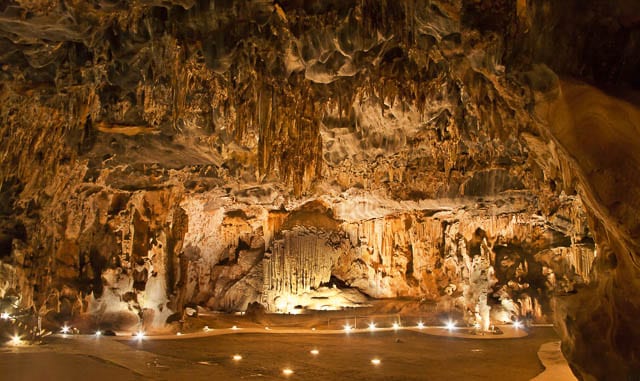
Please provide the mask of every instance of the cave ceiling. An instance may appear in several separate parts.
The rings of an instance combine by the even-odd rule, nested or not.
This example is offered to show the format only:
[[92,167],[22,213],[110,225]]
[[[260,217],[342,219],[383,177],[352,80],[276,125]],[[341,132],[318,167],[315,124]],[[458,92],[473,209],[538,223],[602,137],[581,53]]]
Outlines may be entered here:
[[[165,303],[167,307],[155,320],[192,302],[215,309],[241,309],[253,301],[277,302],[282,289],[293,295],[337,279],[369,296],[438,298],[455,292],[456,256],[461,250],[492,251],[505,263],[497,279],[506,285],[521,264],[550,268],[563,277],[561,260],[570,261],[583,278],[585,291],[553,301],[541,296],[563,335],[563,348],[576,374],[586,379],[617,379],[640,369],[636,319],[639,315],[640,179],[638,88],[640,84],[640,6],[632,1],[577,0],[289,1],[154,1],[34,1],[0,1],[0,277],[3,296],[20,289],[23,305],[47,309],[54,289],[58,314],[85,311],[80,299],[122,289],[114,298],[142,310]],[[283,275],[296,273],[278,260],[299,257],[311,271],[290,284]],[[527,254],[507,251],[505,241]],[[606,352],[600,361],[592,361],[595,351]],[[577,264],[575,258],[589,258],[589,265]],[[130,302],[146,290],[146,299]],[[608,334],[588,336],[601,329]]]

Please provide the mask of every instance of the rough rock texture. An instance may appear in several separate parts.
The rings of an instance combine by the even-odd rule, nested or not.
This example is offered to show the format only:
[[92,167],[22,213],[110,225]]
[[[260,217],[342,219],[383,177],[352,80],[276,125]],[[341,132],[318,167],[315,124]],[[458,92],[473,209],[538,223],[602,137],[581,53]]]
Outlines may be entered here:
[[[324,286],[339,284],[373,297],[415,297],[465,311],[470,323],[488,311],[473,310],[486,297],[494,319],[553,314],[564,335],[563,347],[576,374],[583,379],[622,379],[640,371],[638,339],[638,237],[638,100],[628,86],[638,86],[638,6],[621,1],[613,6],[602,0],[538,1],[187,1],[24,1],[0,4],[0,293],[3,305],[19,305],[60,321],[85,313],[99,320],[161,325],[171,315],[194,303],[214,309],[241,310],[257,300],[273,311],[288,311],[299,306],[326,308],[364,303],[362,296],[350,291],[340,295]],[[482,274],[480,257],[490,260],[491,274]],[[591,83],[559,79],[557,73]]]
[[[591,87],[581,84],[564,82],[548,103],[541,103],[538,111],[549,121],[549,141],[564,159],[562,165],[565,182],[573,183],[584,197],[593,234],[598,244],[598,259],[595,263],[597,281],[576,295],[558,300],[557,321],[566,338],[562,349],[573,361],[572,366],[584,379],[620,379],[637,376],[639,370],[637,357],[640,350],[636,338],[640,332],[634,322],[638,312],[638,252],[640,240],[637,217],[638,203],[638,138],[637,134],[640,123],[640,112],[636,106],[623,100],[613,98]],[[593,361],[593,355],[587,348],[604,348],[601,358],[607,365]]]

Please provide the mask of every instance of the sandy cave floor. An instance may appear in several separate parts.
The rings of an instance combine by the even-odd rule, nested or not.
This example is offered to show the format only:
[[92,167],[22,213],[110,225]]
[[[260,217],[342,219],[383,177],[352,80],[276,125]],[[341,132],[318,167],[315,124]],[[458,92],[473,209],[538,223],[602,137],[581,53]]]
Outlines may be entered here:
[[[119,380],[230,380],[253,379],[276,380],[280,379],[307,380],[529,380],[544,370],[536,354],[541,345],[559,339],[552,328],[537,327],[528,329],[529,335],[521,338],[501,340],[482,340],[431,335],[415,330],[410,330],[325,334],[313,332],[296,334],[286,333],[271,334],[242,332],[193,338],[177,337],[173,340],[135,339],[127,337],[97,337],[86,335],[76,335],[63,338],[57,335],[46,339],[45,344],[20,347],[4,347],[0,353],[1,380]],[[283,368],[290,368],[295,372],[288,377],[282,374]],[[374,357],[382,362],[377,366],[370,363]],[[237,362],[231,357],[237,353],[243,358]],[[318,349],[319,355],[310,354],[311,349]]]

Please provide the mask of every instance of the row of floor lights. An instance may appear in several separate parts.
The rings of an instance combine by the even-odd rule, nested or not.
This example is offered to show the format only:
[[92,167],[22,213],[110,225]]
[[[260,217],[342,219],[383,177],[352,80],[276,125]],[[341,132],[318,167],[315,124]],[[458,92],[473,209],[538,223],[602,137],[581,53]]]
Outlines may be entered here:
[[[445,326],[449,331],[456,329],[455,322],[448,321]],[[347,324],[343,326],[344,332],[349,332],[354,329],[351,325]],[[62,327],[61,331],[63,334],[67,334],[71,328],[66,325]],[[144,332],[139,331],[133,335],[139,339],[144,338]],[[518,321],[512,323],[516,329],[522,328],[522,323]],[[371,322],[368,326],[369,330],[373,331],[377,328],[375,323]],[[424,323],[418,322],[416,326],[419,329],[424,329],[425,327]],[[397,323],[393,323],[392,328],[397,331],[401,326]],[[99,330],[95,331],[95,336],[100,337],[103,333]],[[210,331],[210,327],[206,326],[202,330],[206,332]],[[239,329],[236,325],[231,328],[233,330],[237,330]],[[177,332],[176,335],[181,337],[182,333],[181,332]],[[272,330],[268,327],[265,327],[265,330]]]
[[[371,322],[368,324],[368,328],[370,331],[374,331],[378,328],[376,324],[377,323]],[[354,328],[348,324],[344,324],[343,328],[345,332],[349,332]],[[396,322],[392,324],[392,329],[397,330],[401,328],[400,324]],[[423,329],[426,327],[423,322],[418,322],[416,326],[419,329]]]
[[[448,321],[445,326],[449,331],[456,329],[455,321]],[[138,339],[142,339],[145,335],[143,331],[138,331],[133,335]],[[70,332],[71,328],[65,325],[61,329],[61,331],[64,335]],[[348,324],[343,326],[344,331],[348,333],[353,330],[352,326]],[[373,331],[377,328],[376,323],[371,322],[368,326],[369,330]],[[516,329],[522,328],[522,324],[519,320],[513,323],[513,324]],[[424,329],[425,327],[424,323],[418,322],[416,326],[419,329]],[[392,328],[397,331],[401,326],[397,323],[393,323]],[[95,336],[100,337],[103,333],[99,330],[95,331]],[[206,332],[211,330],[207,325],[202,329]],[[236,330],[240,329],[236,326],[232,326],[231,330]],[[181,337],[182,333],[181,332],[177,332],[176,335]],[[270,330],[269,326],[264,328],[267,330]]]
[[[292,375],[294,372],[292,369],[287,367],[287,368],[282,369],[282,371],[283,375],[288,376]],[[239,354],[235,354],[231,357],[233,361],[238,362],[242,360],[243,356]],[[372,363],[375,367],[381,364],[381,360],[376,357],[371,360],[371,365]],[[319,354],[319,350],[314,348],[314,349],[310,350],[310,354],[314,356],[316,356]]]
[[[457,328],[455,322],[454,322],[450,320],[445,325],[448,330],[451,331]],[[523,326],[522,322],[518,321],[515,321],[513,324],[514,327],[517,331],[517,329],[521,329]],[[474,326],[474,328],[478,329],[480,328],[480,324],[478,323],[477,322]]]
[[[60,331],[63,335],[70,333],[72,329],[70,326],[64,325]],[[142,339],[146,334],[142,331],[138,331],[132,335],[138,339]],[[347,324],[342,327],[347,333],[354,329],[351,325]],[[376,330],[376,324],[374,323],[369,323],[369,330]],[[213,330],[206,325],[203,329],[204,333]],[[101,330],[97,330],[95,333],[95,336],[99,337],[103,334]],[[241,329],[234,325],[230,329],[235,331]],[[399,325],[395,322],[393,325],[393,329],[398,329]],[[418,323],[418,328],[423,328],[422,323]],[[182,331],[175,334],[179,336],[183,335]],[[271,327],[265,327],[265,330],[271,330]],[[315,327],[311,329],[315,332]]]
[[[445,326],[450,332],[456,328],[455,322],[450,320],[446,322]],[[346,333],[350,332],[354,329],[351,325],[347,323],[342,327]],[[70,333],[71,327],[64,325],[61,329],[61,333],[65,334]],[[134,334],[134,337],[138,339],[142,339],[145,335],[143,331],[139,331]],[[368,326],[369,330],[373,331],[377,328],[376,323],[370,322]],[[514,322],[514,326],[517,330],[522,327],[522,323],[518,321]],[[400,329],[400,324],[396,322],[392,324],[392,328],[396,330]],[[418,322],[416,327],[420,329],[426,328],[423,322]],[[102,332],[99,330],[94,333],[98,337],[102,335]],[[204,332],[207,332],[211,330],[207,325],[203,329]],[[239,328],[235,325],[231,327],[231,330],[239,330]],[[179,331],[177,334],[179,336],[183,334]],[[267,330],[270,330],[269,326],[264,328]]]
[[[61,327],[60,332],[62,333],[63,337],[66,337],[67,334],[72,333],[73,329],[73,328],[65,324]],[[103,334],[104,333],[100,330],[96,330],[94,333],[95,336],[98,337],[102,336]]]
[[[445,323],[446,330],[447,329],[450,331],[456,329],[456,323],[450,320]],[[352,331],[355,328],[348,323],[343,326],[343,330],[348,333]],[[373,322],[368,323],[368,329],[372,331],[377,330],[377,325]],[[416,324],[417,329],[422,329],[426,328],[425,324],[421,321]],[[522,322],[516,321],[513,326],[517,329],[522,328]],[[397,330],[401,328],[399,323],[396,322],[392,324],[392,329]],[[64,326],[62,332],[67,333],[70,328]],[[207,332],[211,330],[207,325],[203,329],[204,332]],[[230,328],[232,330],[239,330],[240,328],[235,325]],[[271,330],[271,327],[265,327],[265,330]],[[311,329],[315,332],[315,327]],[[181,335],[180,331],[177,335]],[[98,333],[95,334],[99,335]]]
[[[203,329],[204,332],[208,332],[212,330],[210,327],[206,326],[204,326]],[[240,329],[237,325],[233,325],[230,329],[235,331]],[[265,327],[265,330],[271,330],[271,328],[267,327]]]
[[[450,320],[445,324],[446,328],[450,331],[456,328],[455,324],[456,323]],[[71,327],[64,325],[61,329],[61,333],[66,335],[71,331]],[[342,327],[346,333],[350,332],[354,329],[351,325],[347,323]],[[138,339],[142,339],[145,335],[143,331],[139,331],[134,334],[134,337]],[[377,327],[375,322],[370,322],[368,325],[368,329],[372,331],[376,330]],[[518,321],[514,322],[514,327],[517,329],[522,328],[522,323]],[[396,322],[392,324],[392,328],[395,330],[401,329],[399,323]],[[426,328],[423,322],[418,322],[416,327],[420,329]],[[102,335],[102,331],[97,330],[94,335],[98,337]],[[203,329],[204,332],[207,332],[211,330],[207,325]],[[235,325],[230,328],[232,330],[239,330],[239,328]],[[270,327],[265,327],[265,330],[270,330]],[[176,335],[180,336],[183,333],[179,332]],[[0,318],[5,319],[5,317],[3,316]]]
[[[290,368],[284,368],[282,371],[282,372],[285,376],[289,376],[293,374],[295,372]],[[236,354],[232,356],[232,360],[236,362],[238,362],[242,360],[243,359],[242,355],[238,354]],[[313,355],[314,351],[316,352],[315,354],[319,353],[317,350],[312,350],[311,352]]]
[[[448,320],[445,324],[445,328],[450,331],[457,329],[455,321]],[[378,328],[375,322],[371,322],[368,324],[368,328],[370,331],[374,331]],[[343,326],[344,332],[351,332],[354,328],[347,323]],[[521,329],[523,326],[522,322],[518,321],[514,321],[513,325],[515,329]],[[416,324],[417,329],[422,329],[426,328],[425,324],[421,321]],[[400,324],[396,322],[392,324],[392,329],[397,330],[401,328]]]

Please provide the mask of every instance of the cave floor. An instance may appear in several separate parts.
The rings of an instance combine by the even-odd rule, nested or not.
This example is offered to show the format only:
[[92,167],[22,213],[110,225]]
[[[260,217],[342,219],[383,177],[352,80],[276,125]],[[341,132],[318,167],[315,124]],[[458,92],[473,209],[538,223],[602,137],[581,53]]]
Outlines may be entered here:
[[[79,335],[65,338],[58,336],[46,338],[45,344],[21,347],[4,347],[0,353],[0,367],[3,380],[119,380],[201,380],[280,379],[309,380],[529,380],[544,370],[536,354],[542,344],[559,340],[553,328],[537,327],[529,329],[529,335],[523,338],[499,340],[482,340],[435,336],[409,330],[340,334],[266,334],[244,333],[196,338],[182,338],[174,340],[140,340]],[[291,368],[294,373],[288,376],[281,374],[284,368]],[[243,358],[237,362],[231,357],[237,353]],[[378,366],[370,363],[373,358],[381,359]],[[313,349],[320,351],[316,356],[309,352]]]

